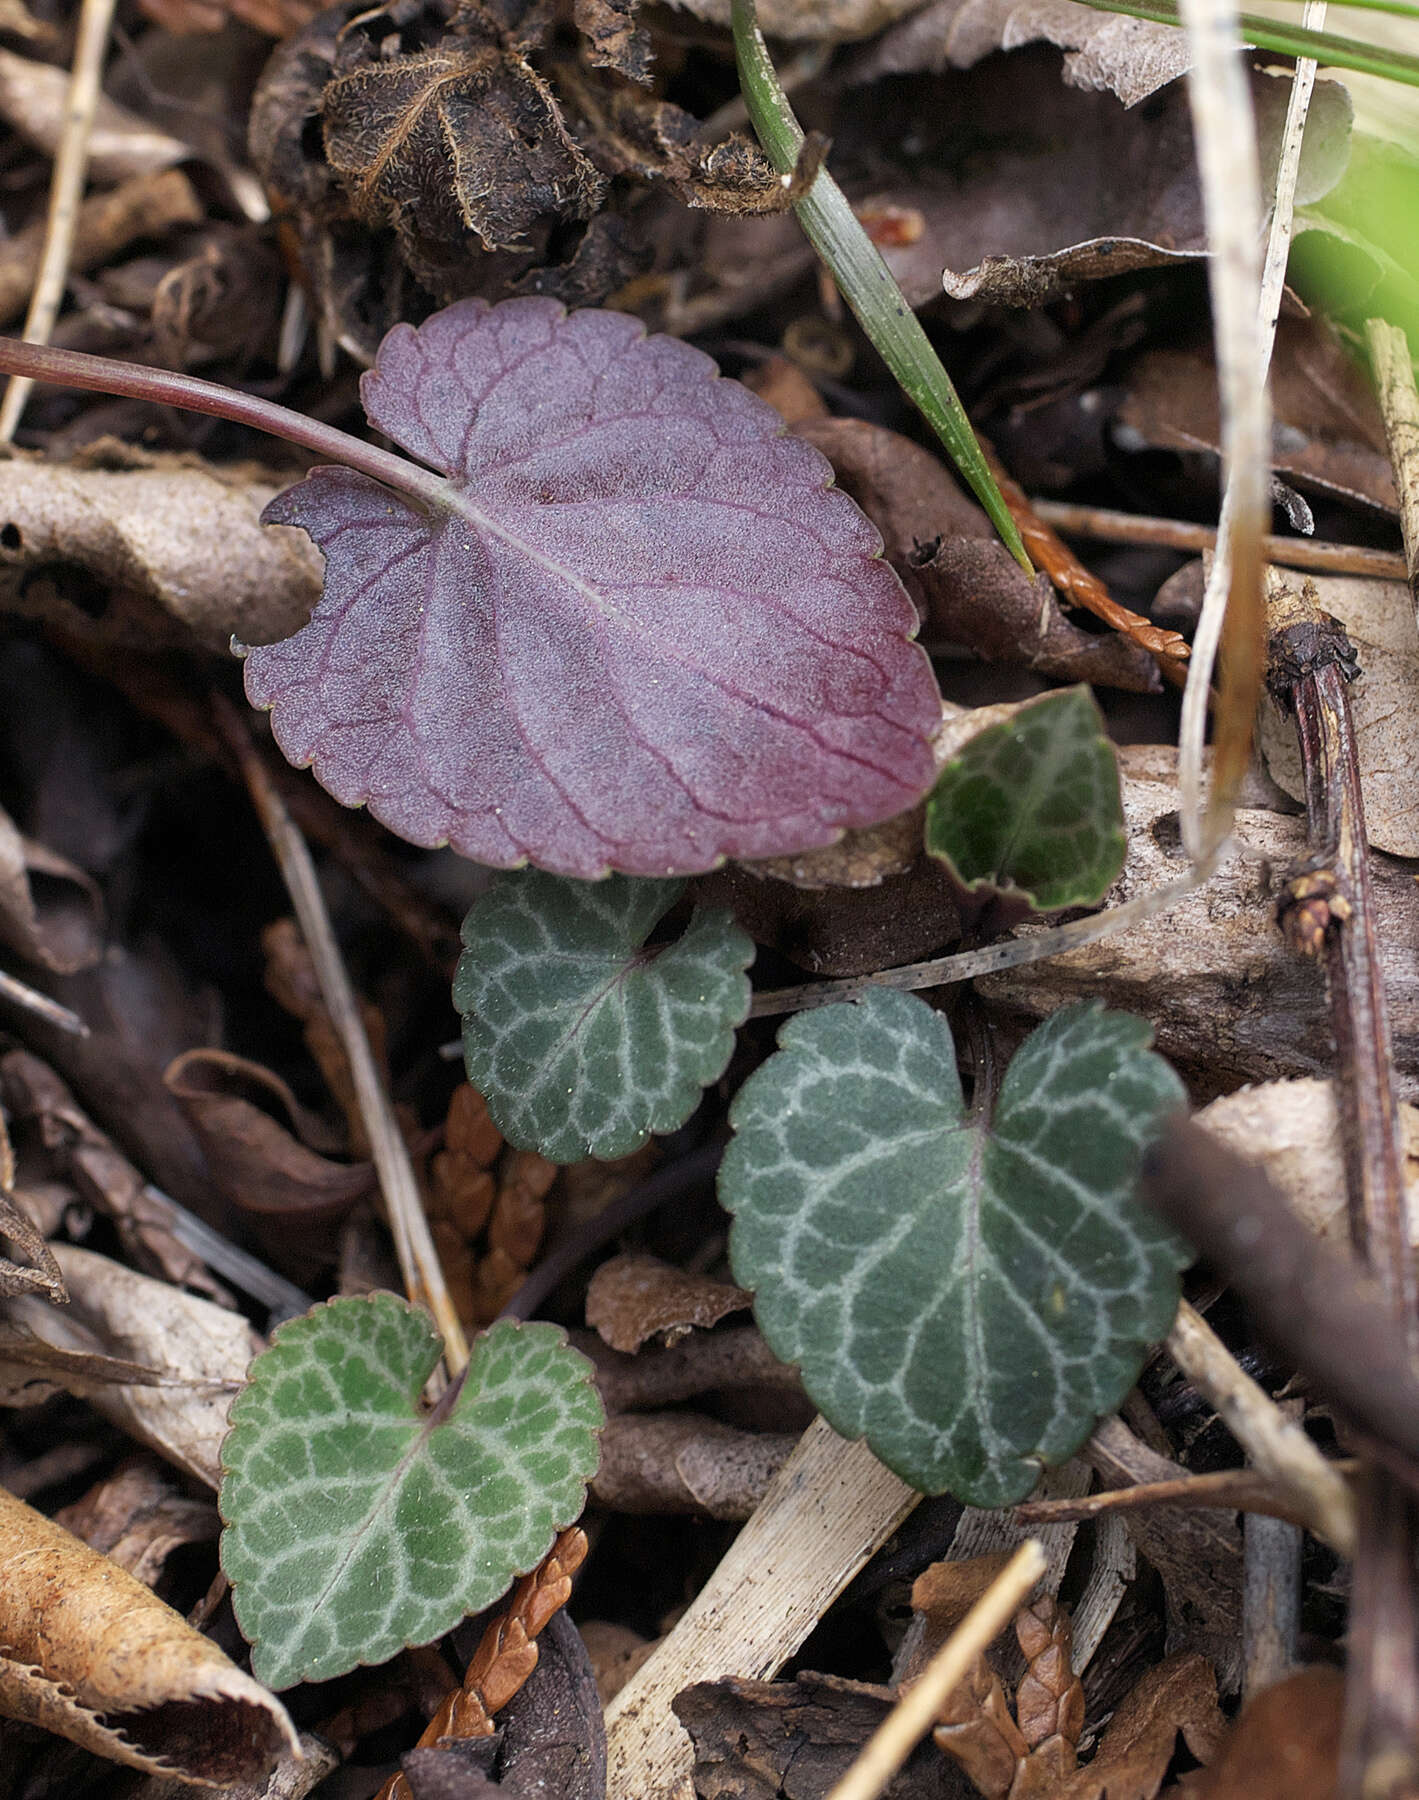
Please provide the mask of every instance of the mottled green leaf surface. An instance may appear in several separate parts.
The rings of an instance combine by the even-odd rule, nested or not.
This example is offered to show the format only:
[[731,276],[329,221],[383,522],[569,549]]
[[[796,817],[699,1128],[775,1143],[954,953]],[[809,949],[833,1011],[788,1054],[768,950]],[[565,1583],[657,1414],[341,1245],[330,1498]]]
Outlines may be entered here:
[[968,888],[1020,893],[1038,911],[1098,903],[1122,868],[1126,846],[1117,758],[1088,687],[1078,686],[1042,696],[1011,717],[971,738],[943,768],[928,801],[925,840],[928,851],[948,862],[958,879]]
[[222,1447],[222,1567],[231,1581],[237,1620],[252,1645],[252,1671],[272,1688],[334,1677],[360,1664],[379,1664],[407,1645],[425,1644],[492,1602],[545,1555],[557,1531],[578,1517],[598,1458],[598,1432],[605,1418],[585,1360],[553,1325],[500,1323],[474,1342],[466,1381],[451,1403],[422,1408],[419,1394],[442,1351],[428,1316],[390,1293],[332,1301],[279,1328],[232,1407],[232,1427]]
[[916,997],[876,988],[856,1001],[801,1015],[780,1031],[780,1050],[742,1087],[729,1115],[736,1134],[720,1168],[720,1200],[735,1216],[730,1248],[736,1281],[756,1290],[755,1315],[775,1354],[800,1366],[807,1392],[840,1434],[866,1439],[879,1458],[922,1492],[948,1491],[978,1506],[1005,1506],[1025,1496],[1044,1465],[1068,1457],[1134,1381],[1147,1346],[1167,1332],[1178,1302],[1178,1271],[1190,1254],[1133,1199],[1142,1151],[1164,1114],[1182,1102],[1183,1088],[1168,1065],[1150,1051],[1147,1022],[1091,1003],[1060,1010],[1033,1033],[1009,1065],[991,1122],[966,1111],[947,1021]]
[[724,909],[697,910],[678,941],[647,947],[645,940],[683,893],[683,882],[618,876],[592,883],[527,869],[502,875],[471,909],[462,928],[465,947],[454,986],[454,1002],[464,1017],[465,1056],[470,1081],[485,1096],[492,1117],[511,1143],[561,1162],[626,1155],[655,1133],[674,1129],[692,1114],[704,1087],[722,1075],[732,1052],[735,1028],[748,1016],[753,943]]

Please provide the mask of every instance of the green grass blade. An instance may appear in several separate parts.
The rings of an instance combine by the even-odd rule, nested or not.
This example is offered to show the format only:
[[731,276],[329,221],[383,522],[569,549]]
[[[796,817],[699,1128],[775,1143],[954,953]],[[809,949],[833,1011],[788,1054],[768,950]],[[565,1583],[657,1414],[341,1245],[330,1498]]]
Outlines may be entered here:
[[[1257,47],[1279,54],[1312,57],[1325,66],[1385,77],[1407,85],[1419,86],[1419,57],[1347,37],[1243,13],[1239,22],[1246,39]],[[1147,0],[1083,0],[1092,8],[1168,25],[1179,25],[1177,9],[1163,0],[1151,5]],[[1412,8],[1393,3],[1376,6],[1374,10],[1410,15]]]
[[[835,180],[822,169],[794,208],[808,238],[832,273],[845,299],[898,383],[924,415],[1019,564],[1033,574],[1019,531],[987,464],[961,402],[929,339],[890,271]],[[792,175],[805,139],[776,75],[758,24],[754,0],[732,0],[732,23],[740,81],[750,119],[769,159],[782,175]]]

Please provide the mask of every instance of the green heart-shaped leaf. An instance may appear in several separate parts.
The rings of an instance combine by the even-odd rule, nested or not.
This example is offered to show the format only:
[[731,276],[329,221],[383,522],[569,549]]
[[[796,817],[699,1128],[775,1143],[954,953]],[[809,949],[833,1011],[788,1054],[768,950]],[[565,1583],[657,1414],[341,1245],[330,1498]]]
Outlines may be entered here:
[[972,738],[944,765],[927,803],[925,842],[928,852],[947,861],[967,889],[1018,893],[1037,911],[1098,903],[1122,868],[1126,846],[1117,758],[1089,688],[1078,686],[1045,695]]
[[881,1460],[922,1492],[948,1491],[978,1506],[1005,1506],[1025,1496],[1044,1465],[1068,1457],[1132,1384],[1147,1347],[1169,1330],[1188,1251],[1133,1200],[1143,1147],[1184,1093],[1169,1065],[1150,1052],[1147,1022],[1091,1003],[1058,1011],[1025,1041],[1006,1073],[991,1122],[966,1110],[947,1021],[916,997],[876,988],[855,1001],[799,1016],[780,1031],[780,1050],[741,1088],[729,1115],[736,1134],[721,1164],[719,1199],[735,1216],[730,1248],[736,1281],[756,1290],[755,1315],[777,1356],[800,1366],[806,1391],[840,1434],[865,1438]]
[[698,910],[676,943],[646,948],[647,936],[681,896],[683,882],[618,876],[590,883],[528,869],[502,875],[468,912],[454,991],[455,1004],[463,1016],[467,1072],[509,1142],[559,1162],[625,1156],[654,1133],[673,1130],[692,1114],[704,1087],[722,1075],[732,1053],[735,1028],[747,1017],[751,991],[745,972],[754,955],[754,944],[723,909]]
[[553,1325],[500,1323],[474,1342],[466,1380],[431,1409],[422,1408],[419,1395],[442,1350],[428,1316],[391,1294],[333,1300],[280,1327],[250,1368],[248,1384],[232,1405],[231,1429],[222,1446],[222,1567],[232,1583],[237,1620],[252,1645],[252,1671],[272,1689],[337,1676],[360,1664],[378,1664],[406,1646],[427,1643],[492,1602],[546,1553],[557,1531],[578,1517],[598,1459],[598,1433],[605,1416],[586,1361]]

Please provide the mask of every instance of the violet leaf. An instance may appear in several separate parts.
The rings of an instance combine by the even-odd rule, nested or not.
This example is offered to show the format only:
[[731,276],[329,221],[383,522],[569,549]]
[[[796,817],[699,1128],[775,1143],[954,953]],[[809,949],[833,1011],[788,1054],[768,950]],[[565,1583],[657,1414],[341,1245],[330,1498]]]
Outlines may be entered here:
[[878,532],[832,481],[822,454],[784,433],[777,414],[682,341],[645,335],[630,316],[527,300],[457,303],[418,327],[396,326],[361,385],[369,421],[444,478],[411,466],[408,498],[350,469],[321,467],[267,506],[266,521],[302,526],[326,554],[325,591],[309,624],[289,640],[248,651],[245,682],[252,704],[270,709],[279,746],[346,804],[364,804],[398,835],[503,868],[527,862],[570,876],[695,874],[729,857],[767,857],[816,847],[910,807],[930,785],[938,696],[906,593],[881,555]]

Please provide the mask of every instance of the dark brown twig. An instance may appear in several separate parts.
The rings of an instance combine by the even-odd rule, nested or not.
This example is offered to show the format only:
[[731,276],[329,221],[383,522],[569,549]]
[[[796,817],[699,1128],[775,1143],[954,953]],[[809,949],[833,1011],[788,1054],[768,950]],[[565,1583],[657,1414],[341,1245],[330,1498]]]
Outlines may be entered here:
[[[1409,1360],[1419,1346],[1419,1319],[1389,1027],[1376,938],[1358,754],[1345,685],[1355,671],[1354,653],[1338,624],[1320,614],[1310,585],[1299,590],[1273,571],[1268,581],[1269,681],[1272,694],[1295,709],[1316,864],[1294,882],[1285,922],[1299,947],[1326,959],[1353,1241],[1375,1276],[1384,1304],[1378,1315]],[[1419,1574],[1415,1565],[1419,1504],[1385,1469],[1370,1466],[1359,1477],[1359,1518],[1340,1770],[1341,1796],[1382,1800],[1419,1794]],[[1322,1318],[1335,1330],[1329,1297]]]
[[[1113,1513],[1169,1508],[1245,1511],[1305,1525],[1310,1522],[1290,1490],[1255,1469],[1239,1468],[1140,1484],[1132,1487],[1104,1490],[1090,1495],[1028,1502],[1015,1507],[1015,1517],[1023,1524],[1037,1525],[1094,1519]],[[1348,1462],[1336,1466],[1350,1471],[1359,1465]]]

